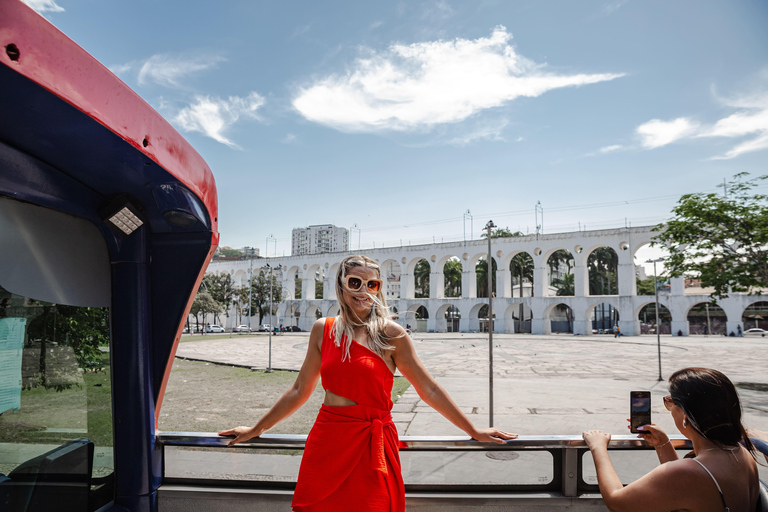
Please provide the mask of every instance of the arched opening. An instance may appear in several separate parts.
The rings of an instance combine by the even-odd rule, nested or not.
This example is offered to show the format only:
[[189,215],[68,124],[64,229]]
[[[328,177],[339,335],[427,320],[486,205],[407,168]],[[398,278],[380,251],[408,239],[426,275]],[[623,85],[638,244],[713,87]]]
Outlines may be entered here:
[[726,322],[727,316],[722,308],[719,305],[706,302],[695,304],[688,312],[687,317],[689,324],[689,334],[695,334],[712,335],[716,334],[723,335],[727,334],[727,326]]
[[458,308],[452,304],[443,304],[438,310],[436,316],[436,332],[459,332],[460,328],[460,322],[461,314]]
[[573,313],[571,307],[563,303],[559,303],[551,308],[549,315],[550,327],[550,333],[573,333]]
[[332,305],[331,305],[328,311],[327,316],[332,317],[338,316],[340,311],[340,307],[338,304],[334,304]]
[[307,270],[306,274],[309,279],[308,287],[310,287],[307,291],[307,299],[312,300],[323,299],[323,286],[324,270],[321,266],[316,264],[309,267]]
[[589,255],[587,261],[589,288],[589,295],[618,295],[618,256],[615,250],[610,247],[604,246],[594,249]]
[[294,296],[297,300],[301,300],[303,297],[303,282],[300,271],[296,271],[293,278],[294,284]]
[[547,266],[549,275],[548,279],[550,290],[550,295],[563,296],[573,296],[575,293],[575,284],[573,272],[574,263],[574,259],[570,251],[564,249],[560,249],[553,252],[547,260]]
[[600,303],[593,306],[590,315],[591,328],[593,333],[600,334],[614,334],[614,328],[618,323],[620,319],[618,310],[609,303]]
[[[481,298],[488,297],[488,272],[487,255],[480,257],[480,258],[475,266],[477,289],[477,298]],[[491,269],[492,273],[492,291],[496,297],[496,277],[497,265],[495,259],[492,259]]]
[[[532,309],[522,302],[521,303],[513,304],[508,307],[505,317],[505,324],[512,327],[515,333],[531,333]],[[508,327],[508,332],[512,332]]]
[[[633,261],[635,266],[636,280],[636,294],[639,296],[651,296],[655,295],[654,282],[654,260],[656,261],[655,266],[658,277],[664,272],[664,261],[669,255],[668,251],[663,247],[659,246],[651,246],[649,241],[635,246],[636,248],[633,257]],[[657,281],[661,286],[661,280]]]
[[321,267],[316,270],[314,277],[314,299],[324,299],[324,281],[325,277],[323,268]]
[[414,332],[427,332],[427,323],[429,316],[428,311],[424,305],[416,304],[409,307],[409,308],[405,313],[405,326],[407,329],[410,325],[410,329]]
[[[638,319],[640,322],[640,334],[657,334],[656,303],[652,302],[640,308],[638,315]],[[666,306],[659,304],[658,321],[658,334],[671,334],[671,325],[672,317],[670,312]]]
[[[742,324],[742,331],[745,332],[751,329],[759,329],[768,330],[768,301],[760,301],[752,304],[745,308],[741,318]],[[761,334],[763,333],[755,332],[757,334]]]
[[[462,275],[463,269],[461,261],[458,257],[453,256],[447,260],[443,266],[444,284],[444,297],[448,298],[461,297],[462,295]],[[449,332],[458,332],[456,331],[446,331]]]
[[430,278],[431,268],[428,261],[425,259],[421,258],[415,266],[414,269],[414,298],[429,298],[430,286]]
[[287,305],[283,321],[284,326],[299,329],[300,312],[297,304]]
[[526,252],[520,252],[511,259],[509,268],[512,278],[512,297],[516,297],[533,296],[534,264],[533,258]]
[[[478,314],[479,328],[479,332],[489,332],[489,308],[487,304],[483,304],[479,309]],[[494,322],[496,317],[495,310],[493,316]]]
[[396,260],[391,259],[383,262],[380,266],[380,270],[382,278],[385,282],[385,297],[387,301],[398,300],[401,298],[401,266]]

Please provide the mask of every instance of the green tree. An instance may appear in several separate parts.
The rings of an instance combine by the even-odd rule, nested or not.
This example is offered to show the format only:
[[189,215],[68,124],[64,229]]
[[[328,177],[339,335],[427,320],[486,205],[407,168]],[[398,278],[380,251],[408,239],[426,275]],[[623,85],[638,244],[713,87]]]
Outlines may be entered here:
[[768,287],[768,195],[758,194],[753,191],[768,175],[747,179],[748,173],[738,173],[726,186],[725,194],[709,193],[684,194],[672,211],[674,217],[665,224],[657,225],[652,245],[662,245],[668,249],[669,255],[665,261],[665,274],[670,277],[691,277],[700,279],[703,287],[713,287],[712,298],[727,297],[729,291],[759,293],[759,289]]
[[323,280],[320,276],[317,276],[315,280],[315,294],[314,298],[317,299],[322,299],[324,291]]
[[243,257],[246,255],[241,251],[236,249],[226,248],[219,248],[218,252],[221,256],[228,257]]
[[[507,227],[505,228],[501,228],[491,229],[491,238],[498,238],[513,237],[524,236],[523,232],[517,231],[513,232]],[[484,230],[481,235],[481,238],[486,238],[487,240],[488,232]]]
[[[270,302],[270,277],[269,272],[262,270],[254,276],[252,283],[251,296],[251,316],[258,314],[259,318],[259,324],[261,324],[264,316],[270,312],[269,306]],[[273,307],[271,314],[275,313],[277,304],[282,301],[282,289],[277,275],[273,274],[271,279],[272,283],[272,303]]]
[[552,284],[557,287],[556,296],[571,296],[575,295],[574,280],[574,274],[564,274],[559,278],[554,279]]
[[[476,263],[477,289],[477,298],[488,297],[488,266],[485,258]],[[496,273],[497,267],[495,259],[493,259],[492,266],[492,282],[493,292],[496,293]]]
[[416,265],[414,269],[415,298],[429,298],[430,278],[431,268],[427,260],[421,259]]
[[462,272],[463,270],[461,261],[453,259],[446,261],[443,269],[444,277],[444,293],[445,297],[460,297],[462,293]]
[[655,295],[654,282],[654,278],[650,277],[643,280],[636,278],[637,295],[644,296]]
[[554,281],[559,281],[557,277],[559,271],[563,264],[566,268],[565,274],[571,274],[574,263],[573,255],[567,250],[561,249],[556,251],[548,258],[547,262],[550,272],[550,285],[557,287]]
[[194,315],[198,325],[201,325],[198,315],[202,315],[203,320],[204,322],[207,314],[216,314],[220,312],[220,306],[207,291],[198,291],[189,313]]
[[[519,296],[523,298],[523,283],[526,281],[532,285],[533,284],[534,264],[533,258],[527,252],[521,252],[513,257],[510,263],[510,270],[513,276],[516,276],[516,283],[519,287]],[[531,296],[533,296],[533,288],[531,288]]]
[[234,282],[230,274],[226,272],[215,273],[205,274],[203,278],[201,288],[209,293],[213,299],[218,304],[220,308],[218,312],[214,313],[214,323],[220,324],[218,315],[222,312],[229,318],[229,310],[234,298]]
[[608,247],[599,247],[590,254],[587,260],[587,267],[589,274],[589,291],[590,295],[605,295],[618,294],[617,278],[618,260],[618,256],[612,248]]

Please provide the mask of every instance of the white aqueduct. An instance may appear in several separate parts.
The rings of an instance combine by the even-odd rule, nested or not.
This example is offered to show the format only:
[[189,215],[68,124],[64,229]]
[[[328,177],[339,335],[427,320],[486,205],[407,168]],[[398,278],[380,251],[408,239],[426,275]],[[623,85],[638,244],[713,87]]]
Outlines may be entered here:
[[[497,270],[494,301],[494,333],[513,333],[522,325],[533,334],[550,334],[559,314],[567,307],[571,309],[570,328],[574,334],[591,334],[597,307],[605,308],[607,303],[618,315],[618,323],[624,335],[640,335],[639,314],[645,306],[654,302],[654,296],[637,296],[634,257],[638,249],[650,243],[653,235],[651,226],[492,239],[492,252]],[[470,241],[370,249],[362,252],[381,266],[387,300],[402,325],[420,326],[430,332],[474,332],[484,329],[488,298],[477,298],[476,264],[487,257],[487,240]],[[340,261],[355,251],[231,261],[212,261],[207,273],[229,272],[236,285],[248,285],[250,265],[256,274],[268,264],[273,268],[282,267],[276,274],[282,282],[284,300],[276,305],[276,318],[263,321],[309,330],[317,317],[339,314],[334,282]],[[689,335],[688,313],[695,305],[710,302],[710,295],[685,289],[683,279],[671,279],[669,290],[660,295],[659,303],[671,313],[671,333]],[[612,295],[590,295],[587,261],[590,254],[599,247],[611,247],[618,256],[617,293]],[[559,249],[568,250],[573,255],[574,296],[557,296],[550,284],[549,257]],[[726,315],[726,332],[736,332],[746,308],[762,299],[758,296],[735,293],[717,303]],[[524,251],[533,258],[533,286],[514,286],[510,265],[512,258]],[[461,297],[445,297],[443,267],[451,259],[462,262]],[[429,298],[416,298],[414,271],[417,264],[425,259],[430,265]],[[228,314],[225,327],[236,326],[237,319],[234,308]],[[322,278],[322,298],[315,298],[315,281]],[[301,297],[295,297],[297,276],[301,281]],[[531,323],[518,323],[522,304],[523,318]]]

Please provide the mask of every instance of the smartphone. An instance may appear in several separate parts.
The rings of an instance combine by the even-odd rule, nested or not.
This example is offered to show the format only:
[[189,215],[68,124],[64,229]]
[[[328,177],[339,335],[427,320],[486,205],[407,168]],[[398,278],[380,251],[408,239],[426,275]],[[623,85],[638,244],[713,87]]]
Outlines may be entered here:
[[651,423],[651,395],[650,391],[630,391],[630,398],[631,405],[630,416],[630,431],[633,433],[638,433],[637,428]]

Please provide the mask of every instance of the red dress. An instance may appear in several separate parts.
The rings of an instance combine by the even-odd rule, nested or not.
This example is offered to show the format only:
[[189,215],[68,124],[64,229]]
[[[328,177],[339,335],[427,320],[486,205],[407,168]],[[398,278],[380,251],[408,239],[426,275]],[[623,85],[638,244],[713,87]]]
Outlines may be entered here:
[[393,375],[383,358],[353,340],[350,347],[351,360],[342,361],[344,338],[339,348],[334,343],[332,329],[335,318],[329,316],[325,323],[321,352],[321,377],[323,388],[355,402],[353,406],[334,406],[322,405],[315,423],[308,436],[292,504],[295,512],[350,511],[403,512],[405,508],[404,489],[399,456],[399,443],[397,431],[391,416]]

